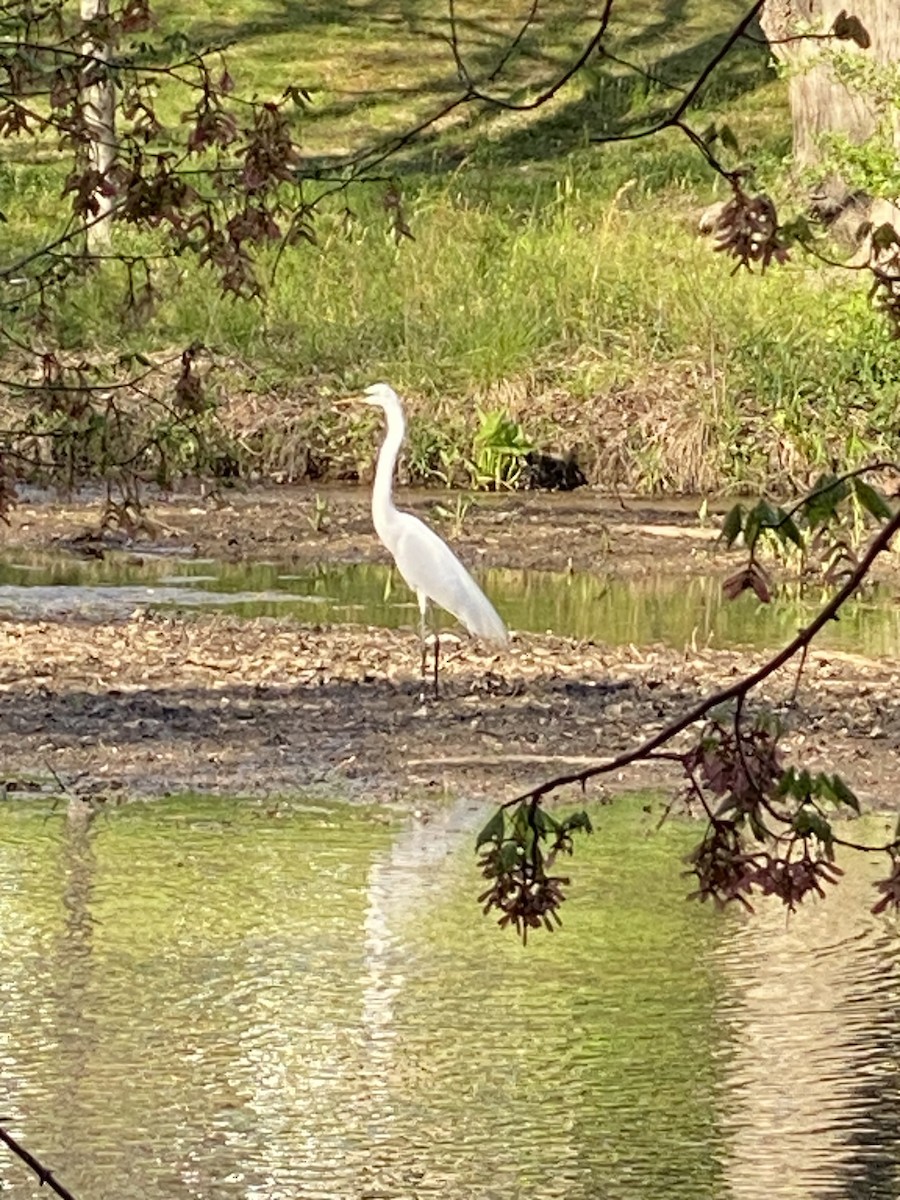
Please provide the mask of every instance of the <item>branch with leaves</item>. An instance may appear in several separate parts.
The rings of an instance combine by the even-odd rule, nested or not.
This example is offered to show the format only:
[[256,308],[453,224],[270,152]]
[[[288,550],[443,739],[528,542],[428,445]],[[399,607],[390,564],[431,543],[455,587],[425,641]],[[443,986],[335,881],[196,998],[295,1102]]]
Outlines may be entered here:
[[[242,96],[223,46],[192,47],[182,35],[160,35],[147,0],[116,0],[102,19],[75,21],[60,0],[41,5],[11,4],[0,10],[0,135],[58,149],[71,166],[61,181],[61,228],[43,243],[19,248],[0,268],[0,313],[7,312],[10,325],[28,319],[38,331],[50,329],[57,300],[93,272],[121,291],[126,321],[144,322],[164,297],[165,263],[189,258],[211,273],[224,296],[260,304],[288,246],[316,243],[319,215],[329,201],[357,184],[381,188],[385,221],[398,244],[413,236],[398,175],[406,151],[441,133],[452,117],[484,121],[497,114],[531,114],[572,92],[586,73],[608,62],[646,78],[648,71],[613,54],[616,9],[612,0],[603,0],[565,60],[533,79],[523,48],[541,20],[540,0],[533,0],[484,68],[478,68],[461,35],[456,0],[447,0],[446,37],[458,85],[424,117],[356,151],[334,157],[327,167],[303,154],[300,136],[313,96],[297,81],[268,98]],[[740,153],[729,129],[695,129],[692,116],[706,86],[742,40],[752,36],[763,0],[753,0],[685,86],[665,85],[678,94],[662,117],[642,129],[592,134],[593,143],[632,141],[673,129],[688,137],[710,167],[728,182],[732,194],[714,220],[715,248],[748,269],[785,261],[793,244],[814,245],[808,223],[782,224],[772,198],[751,188],[752,167],[727,164]],[[873,296],[895,328],[900,328],[900,240],[890,226],[872,233],[873,261],[859,268],[872,272]],[[69,411],[74,442],[84,449],[88,422],[105,423],[106,414],[82,403],[89,390],[123,386],[104,363],[98,382],[85,383],[68,363],[54,383],[54,400],[71,387]],[[91,116],[91,91],[111,83],[117,98],[113,153],[101,171]],[[36,338],[32,356],[20,364],[20,383],[5,372],[17,398],[31,392],[40,406],[46,357],[64,358],[47,339]],[[30,471],[29,464],[48,460],[0,433],[1,479]],[[180,413],[174,439],[209,446],[208,411]],[[69,454],[53,482],[67,487],[96,477],[89,457]],[[123,474],[136,497],[140,478],[127,470],[146,441],[143,433],[127,445],[120,441]],[[827,32],[828,40],[859,40],[859,30],[847,18]],[[44,423],[35,433],[48,445],[65,441],[58,425]],[[229,457],[225,441],[217,453],[193,455],[194,466]],[[92,235],[108,226],[109,250],[99,251]],[[112,438],[105,437],[104,471],[113,470]],[[165,116],[176,101],[181,111],[175,122]]]
[[[568,879],[552,872],[560,853],[572,854],[574,832],[591,830],[589,816],[581,811],[561,819],[546,811],[545,798],[573,784],[584,790],[589,782],[642,762],[677,763],[685,778],[685,801],[698,807],[705,821],[705,831],[689,862],[696,884],[693,896],[723,904],[736,901],[749,908],[752,895],[776,895],[792,910],[811,892],[819,894],[841,877],[834,860],[836,846],[886,853],[891,871],[878,886],[883,894],[874,910],[900,906],[900,825],[889,843],[865,847],[839,837],[832,822],[837,815],[859,812],[859,802],[849,785],[839,776],[785,763],[780,743],[784,730],[765,710],[749,717],[746,706],[755,688],[799,657],[802,669],[810,644],[866,582],[877,559],[885,552],[900,529],[900,509],[892,510],[882,495],[863,481],[861,471],[822,480],[792,511],[764,504],[742,516],[739,529],[732,513],[726,520],[726,540],[742,535],[753,567],[763,531],[790,541],[804,539],[793,517],[804,512],[809,533],[853,496],[882,524],[852,570],[811,622],[781,650],[749,675],[710,695],[635,748],[585,769],[551,778],[500,806],[477,837],[476,848],[488,887],[479,898],[486,912],[497,911],[501,926],[511,925],[524,940],[531,929],[556,927]],[[678,737],[697,726],[700,733],[686,749],[675,748]]]

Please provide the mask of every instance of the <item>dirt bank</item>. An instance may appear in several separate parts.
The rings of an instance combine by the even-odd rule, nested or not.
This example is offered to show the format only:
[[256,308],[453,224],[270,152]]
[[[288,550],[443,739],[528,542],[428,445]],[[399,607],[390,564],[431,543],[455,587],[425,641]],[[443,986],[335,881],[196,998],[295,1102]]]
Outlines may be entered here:
[[[569,494],[515,494],[467,498],[431,490],[404,494],[402,503],[432,523],[455,547],[468,564],[554,570],[597,570],[603,567],[624,574],[658,571],[662,560],[681,572],[707,572],[716,564],[727,570],[728,557],[712,550],[718,532],[712,522],[700,526],[694,501],[664,505],[632,499],[611,500],[586,489]],[[287,488],[230,492],[215,499],[187,496],[148,504],[143,527],[119,532],[137,534],[136,550],[149,541],[164,549],[231,561],[330,562],[389,561],[373,533],[367,490]],[[0,527],[0,546],[46,549],[81,538],[83,549],[90,549],[90,535],[98,531],[102,505],[97,499],[61,504],[43,496],[25,500],[11,512],[9,528]]]
[[[10,792],[55,790],[114,798],[187,790],[272,796],[314,787],[332,795],[423,800],[446,789],[505,799],[527,785],[624,750],[763,659],[734,652],[620,649],[541,636],[521,635],[505,656],[484,656],[468,641],[445,640],[440,703],[419,703],[417,639],[411,632],[352,627],[314,628],[290,622],[191,615],[93,623],[0,620],[0,763]],[[709,535],[688,512],[625,507],[585,498],[512,498],[478,508],[454,540],[470,563],[558,568],[609,565],[626,575],[669,565],[684,572],[710,568]],[[782,712],[792,748],[803,751],[807,764],[838,768],[869,802],[882,806],[894,803],[900,733],[900,663],[812,652],[793,705],[795,673],[788,670],[768,683],[761,697]],[[153,538],[173,549],[218,557],[343,561],[383,555],[371,533],[365,499],[355,493],[329,495],[326,528],[317,532],[307,519],[315,500],[308,493],[236,497],[226,507],[190,498],[151,509]],[[31,504],[16,510],[5,544],[44,550],[83,533],[97,510]],[[644,768],[608,786],[665,781]]]

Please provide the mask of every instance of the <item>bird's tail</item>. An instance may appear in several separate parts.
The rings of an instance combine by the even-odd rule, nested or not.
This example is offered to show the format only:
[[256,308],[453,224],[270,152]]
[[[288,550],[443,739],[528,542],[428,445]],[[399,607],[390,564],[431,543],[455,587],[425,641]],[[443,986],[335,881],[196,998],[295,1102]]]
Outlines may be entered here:
[[487,643],[500,649],[509,648],[509,634],[505,624],[495,609],[485,597],[485,604],[479,613],[477,621],[469,625],[470,632]]

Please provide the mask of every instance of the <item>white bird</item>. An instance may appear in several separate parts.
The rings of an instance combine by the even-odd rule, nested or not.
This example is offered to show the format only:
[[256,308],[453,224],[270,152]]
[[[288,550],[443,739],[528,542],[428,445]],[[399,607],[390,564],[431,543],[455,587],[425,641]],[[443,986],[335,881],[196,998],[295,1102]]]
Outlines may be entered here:
[[[436,533],[411,513],[400,511],[394,505],[392,491],[394,469],[405,434],[405,420],[401,400],[390,386],[379,383],[367,387],[360,398],[363,402],[383,409],[387,423],[387,432],[378,456],[372,496],[372,518],[377,535],[393,557],[400,574],[417,597],[421,618],[422,655],[421,670],[424,685],[427,658],[426,619],[429,600],[454,615],[471,634],[499,647],[508,646],[508,631],[498,613],[452,550]],[[434,695],[438,695],[439,640],[435,630],[434,653]]]

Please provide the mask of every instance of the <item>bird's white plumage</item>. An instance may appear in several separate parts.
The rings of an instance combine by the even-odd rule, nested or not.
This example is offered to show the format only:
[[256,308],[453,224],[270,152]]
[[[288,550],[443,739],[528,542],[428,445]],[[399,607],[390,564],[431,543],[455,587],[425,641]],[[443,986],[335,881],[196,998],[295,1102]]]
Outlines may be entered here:
[[387,433],[378,458],[372,497],[372,515],[377,534],[392,555],[402,578],[417,595],[423,618],[428,599],[453,614],[472,634],[502,647],[508,644],[508,635],[505,625],[493,606],[457,557],[441,538],[418,518],[395,507],[392,495],[393,472],[405,432],[405,422],[401,402],[392,388],[385,384],[375,384],[365,390],[367,402],[382,408],[387,419]]

